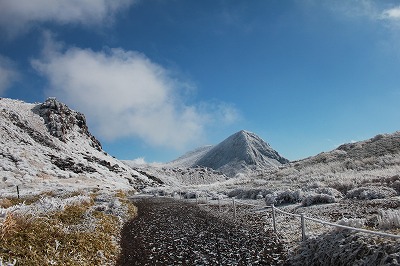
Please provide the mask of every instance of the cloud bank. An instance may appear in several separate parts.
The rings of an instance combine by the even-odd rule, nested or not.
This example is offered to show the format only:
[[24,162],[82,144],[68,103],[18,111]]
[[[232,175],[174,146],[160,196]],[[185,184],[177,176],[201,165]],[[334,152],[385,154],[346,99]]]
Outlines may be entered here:
[[86,114],[95,131],[100,137],[110,140],[126,137],[138,137],[152,145],[181,149],[202,138],[206,126],[212,123],[228,123],[234,121],[237,111],[231,106],[221,103],[213,103],[194,105],[186,104],[183,96],[185,92],[187,82],[179,80],[168,70],[152,61],[142,54],[134,51],[128,51],[118,48],[99,51],[74,47],[61,51],[60,45],[48,37],[46,46],[42,57],[32,61],[32,65],[37,71],[48,79],[50,87],[48,94],[59,98],[71,106]]
[[17,80],[19,75],[15,67],[15,65],[13,61],[12,61],[6,57],[0,55],[0,95],[1,95],[10,87],[13,82]]
[[90,26],[107,23],[111,21],[117,12],[127,8],[133,4],[135,0],[55,0],[2,0],[0,3],[0,29],[13,37],[24,32],[37,23],[49,22],[53,22],[61,24],[80,24]]

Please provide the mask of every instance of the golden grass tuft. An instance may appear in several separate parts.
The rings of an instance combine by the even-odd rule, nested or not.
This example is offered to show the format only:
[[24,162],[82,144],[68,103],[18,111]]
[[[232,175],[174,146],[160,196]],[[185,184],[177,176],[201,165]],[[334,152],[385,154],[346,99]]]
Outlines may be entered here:
[[116,191],[115,196],[116,197],[120,200],[122,204],[126,206],[128,210],[128,215],[130,219],[131,219],[137,216],[138,209],[137,208],[129,199],[128,196],[130,192],[129,191],[127,192],[121,190],[117,190],[119,191]]
[[[45,217],[38,217],[26,216],[16,213],[8,213],[3,222],[0,222],[0,255],[5,261],[15,259],[17,260],[17,265],[115,265],[115,263],[120,251],[118,244],[118,240],[122,226],[121,219],[113,215],[97,211],[92,207],[94,203],[92,200],[90,203],[77,204],[66,206],[64,210],[46,214]],[[123,193],[118,193],[118,197],[125,206],[126,204],[129,213],[135,215],[137,211]]]

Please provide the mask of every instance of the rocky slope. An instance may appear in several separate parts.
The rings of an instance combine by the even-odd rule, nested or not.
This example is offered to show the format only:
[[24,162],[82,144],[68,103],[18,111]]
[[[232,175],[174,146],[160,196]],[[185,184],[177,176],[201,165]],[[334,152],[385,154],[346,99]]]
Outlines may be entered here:
[[357,171],[364,170],[369,170],[385,168],[389,166],[398,165],[400,162],[400,131],[390,134],[380,134],[370,139],[353,143],[343,144],[336,149],[329,152],[324,152],[308,158],[290,163],[298,169],[310,167],[318,168],[319,165],[334,165],[339,170],[353,170]]
[[288,160],[281,156],[267,143],[255,134],[247,131],[242,130],[232,135],[217,145],[215,146],[208,146],[189,153],[170,163],[170,165],[179,166],[179,165],[192,167],[197,166],[211,168],[221,172],[229,176],[234,176],[238,173],[245,173],[249,171],[254,171],[258,169],[273,168],[289,162]]
[[156,182],[133,170],[103,151],[100,142],[89,132],[84,115],[71,109],[54,98],[50,98],[40,104],[32,104],[10,99],[0,98],[0,186],[1,194],[12,193],[18,185],[21,192],[26,194],[49,190],[68,190],[97,188],[114,189],[136,189]]

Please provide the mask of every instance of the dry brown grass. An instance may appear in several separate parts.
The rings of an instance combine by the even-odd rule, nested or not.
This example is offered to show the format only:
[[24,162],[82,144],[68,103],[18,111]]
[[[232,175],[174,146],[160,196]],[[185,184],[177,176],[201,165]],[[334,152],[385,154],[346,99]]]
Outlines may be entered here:
[[[119,253],[118,239],[120,234],[121,223],[118,217],[98,211],[93,210],[93,202],[66,206],[63,211],[48,213],[43,217],[38,217],[26,216],[15,213],[8,213],[4,221],[0,223],[0,255],[5,261],[15,259],[17,260],[17,265],[114,265]],[[118,192],[118,197],[122,203],[128,207],[130,215],[136,215],[136,208],[130,204],[124,192]],[[9,199],[11,203],[2,200],[3,206],[13,206],[13,200]]]

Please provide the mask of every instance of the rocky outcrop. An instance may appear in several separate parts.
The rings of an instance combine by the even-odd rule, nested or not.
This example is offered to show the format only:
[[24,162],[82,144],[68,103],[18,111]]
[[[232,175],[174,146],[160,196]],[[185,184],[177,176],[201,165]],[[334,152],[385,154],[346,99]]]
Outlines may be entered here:
[[33,111],[39,114],[44,120],[50,134],[64,142],[66,142],[68,133],[76,127],[78,128],[78,132],[88,137],[91,141],[91,146],[95,148],[100,151],[102,150],[101,144],[88,130],[85,117],[82,113],[71,110],[68,106],[62,103],[51,97],[49,98],[43,103],[34,109]]

